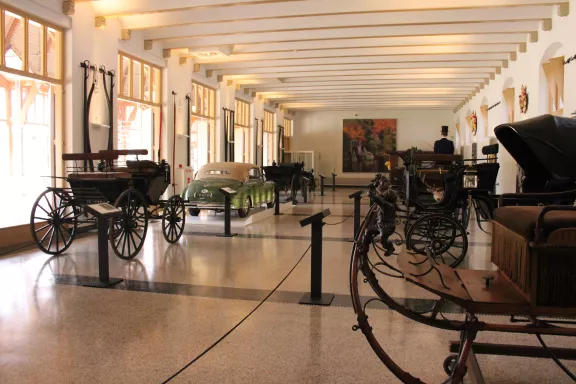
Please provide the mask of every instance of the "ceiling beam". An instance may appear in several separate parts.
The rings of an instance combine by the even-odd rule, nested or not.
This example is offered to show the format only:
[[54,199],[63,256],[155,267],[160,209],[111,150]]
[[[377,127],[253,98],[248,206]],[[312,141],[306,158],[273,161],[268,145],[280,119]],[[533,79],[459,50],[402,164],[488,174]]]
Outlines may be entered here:
[[[394,47],[368,48],[356,48],[343,50],[337,49],[310,51],[288,52],[280,52],[245,54],[233,54],[230,56],[196,57],[196,62],[204,64],[209,63],[217,63],[243,61],[290,60],[313,58],[336,58],[350,56],[356,57],[361,56],[405,55],[429,55],[430,61],[434,61],[433,55],[442,54],[473,53],[508,53],[515,52],[518,48],[518,44],[488,44],[486,45],[462,45],[428,46]],[[189,56],[194,56],[194,54],[189,54]]]
[[312,50],[325,49],[343,49],[365,47],[408,46],[419,45],[442,45],[465,44],[500,44],[504,43],[513,44],[517,44],[526,41],[526,33],[510,33],[506,34],[473,34],[422,36],[396,36],[388,37],[356,38],[321,40],[302,41],[278,43],[268,43],[242,44],[234,46],[234,53],[247,53]]
[[379,64],[388,63],[393,63],[395,65],[413,62],[419,63],[428,62],[438,62],[443,61],[451,63],[469,62],[473,62],[480,66],[483,61],[500,61],[507,60],[511,54],[507,53],[485,53],[481,54],[475,53],[461,53],[459,54],[417,55],[371,56],[324,58],[298,59],[296,60],[291,59],[277,60],[265,62],[232,62],[214,63],[206,64],[206,68],[212,70],[219,70],[237,68],[249,68],[295,66],[320,65],[331,65],[364,63],[375,63]]
[[297,87],[315,88],[321,86],[339,86],[356,87],[362,85],[376,85],[382,87],[424,87],[427,85],[434,87],[450,85],[451,86],[461,86],[468,87],[471,85],[477,86],[483,82],[483,80],[475,79],[388,79],[384,80],[380,79],[355,79],[357,80],[332,81],[328,83],[321,81],[304,82],[300,84],[288,83],[262,83],[252,87],[256,92],[268,89],[282,90]]
[[[223,17],[221,8],[212,19],[203,17],[198,10],[189,10],[159,14],[157,13],[124,17],[120,18],[124,28],[133,29],[145,29],[173,27],[173,35],[181,35],[181,27],[187,28],[189,36],[203,36],[217,34],[253,33],[275,31],[300,30],[316,30],[320,29],[367,26],[440,24],[446,23],[527,20],[541,20],[552,16],[552,5],[499,8],[496,12],[494,8],[458,9],[438,9],[422,11],[405,11],[391,12],[374,10],[370,7],[361,7],[359,12],[340,12],[332,6],[323,10],[322,14],[314,13],[314,1],[300,7],[294,7],[290,4],[273,4],[283,10],[274,16],[264,18],[263,5],[257,6],[257,10],[248,18],[236,17],[228,19]],[[289,12],[287,8],[298,8],[302,11],[303,15],[299,17],[285,17]],[[258,19],[258,23],[253,22]]]
[[343,28],[323,29],[311,30],[257,33],[227,34],[216,34],[208,36],[197,36],[189,33],[189,27],[184,26],[161,28],[143,31],[145,40],[162,40],[183,39],[179,41],[164,41],[164,47],[171,49],[185,48],[197,46],[210,46],[300,41],[351,38],[383,37],[392,36],[426,36],[464,34],[509,33],[528,33],[539,29],[539,21],[511,21],[507,22],[489,22],[442,24],[421,25],[417,26],[411,25]]
[[432,68],[420,69],[416,68],[402,69],[386,69],[380,70],[376,69],[364,70],[351,68],[347,70],[329,71],[324,70],[316,71],[290,72],[284,72],[280,75],[279,73],[261,73],[230,75],[225,75],[225,77],[232,80],[243,79],[258,79],[286,77],[297,77],[301,78],[306,77],[351,76],[378,75],[405,75],[458,74],[479,74],[483,76],[497,71],[497,68]]
[[439,72],[451,70],[482,69],[492,69],[502,65],[502,61],[495,61],[474,62],[470,61],[466,62],[437,62],[393,63],[370,63],[329,65],[297,66],[273,67],[265,67],[265,62],[261,64],[264,67],[252,68],[244,68],[216,70],[219,75],[240,75],[263,74],[276,74],[294,72],[336,71],[365,70],[435,70]]
[[141,15],[153,13],[159,13],[184,11],[214,8],[231,7],[242,5],[259,4],[304,1],[302,0],[161,0],[111,0],[109,1],[96,3],[92,6],[98,16],[114,17],[132,15]]

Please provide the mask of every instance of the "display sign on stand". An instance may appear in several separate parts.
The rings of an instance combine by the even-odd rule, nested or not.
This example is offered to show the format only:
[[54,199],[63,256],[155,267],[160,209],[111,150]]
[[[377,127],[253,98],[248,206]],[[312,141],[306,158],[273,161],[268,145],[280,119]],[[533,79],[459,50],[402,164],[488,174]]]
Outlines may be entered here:
[[238,235],[231,233],[231,198],[238,193],[234,190],[228,187],[219,188],[219,192],[223,194],[225,199],[225,223],[224,234],[219,236],[226,237],[232,237]]
[[85,206],[86,212],[92,214],[97,219],[98,227],[98,247],[99,269],[99,274],[98,281],[84,284],[84,286],[104,288],[117,284],[123,281],[123,279],[115,278],[110,278],[109,273],[109,261],[108,242],[109,220],[122,215],[122,211],[121,210],[107,203],[99,203],[97,204],[90,204]]

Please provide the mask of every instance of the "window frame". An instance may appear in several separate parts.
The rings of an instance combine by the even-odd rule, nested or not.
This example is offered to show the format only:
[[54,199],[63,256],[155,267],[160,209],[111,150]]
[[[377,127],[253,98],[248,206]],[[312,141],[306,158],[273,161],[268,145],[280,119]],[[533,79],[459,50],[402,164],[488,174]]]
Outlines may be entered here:
[[[65,48],[65,38],[64,29],[45,20],[31,15],[27,13],[4,4],[0,4],[0,47],[2,47],[2,53],[0,56],[0,70],[12,74],[46,82],[57,85],[64,85]],[[5,62],[6,38],[5,34],[6,28],[5,23],[6,11],[23,19],[23,43],[22,66],[22,70],[7,67]],[[42,74],[37,74],[30,71],[28,63],[29,59],[29,26],[30,22],[38,24],[42,27]],[[57,31],[59,35],[59,53],[58,57],[59,65],[59,69],[56,77],[52,77],[48,75],[48,52],[47,48],[48,34],[48,28]]]
[[[163,97],[162,89],[163,83],[162,72],[163,68],[159,66],[126,53],[122,51],[118,51],[118,58],[117,87],[117,98],[155,107],[162,107]],[[133,75],[134,61],[138,62],[140,65],[139,85],[140,97],[134,97],[133,93],[134,89],[133,82]],[[128,96],[123,94],[124,86],[123,63],[124,58],[129,60],[129,73],[126,77],[131,82],[128,90]],[[149,67],[149,77],[148,81],[149,85],[149,100],[144,100],[144,86],[146,83],[144,76],[144,68],[145,66]],[[156,93],[158,96],[158,101],[154,100],[154,96],[153,87],[158,87]],[[155,73],[157,73],[159,77],[159,82],[155,83]]]

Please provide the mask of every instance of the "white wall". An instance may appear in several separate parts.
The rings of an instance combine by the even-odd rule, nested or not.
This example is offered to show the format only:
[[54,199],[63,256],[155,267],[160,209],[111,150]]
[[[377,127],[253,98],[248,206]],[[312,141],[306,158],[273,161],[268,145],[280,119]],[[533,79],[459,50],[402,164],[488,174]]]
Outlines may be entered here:
[[[467,145],[475,141],[478,145],[478,150],[480,157],[482,145],[486,144],[490,137],[494,137],[493,129],[500,124],[507,123],[506,105],[502,93],[505,88],[515,88],[515,120],[519,121],[547,113],[548,97],[548,90],[545,84],[545,79],[541,63],[551,58],[564,55],[566,59],[576,54],[576,41],[573,37],[576,23],[576,0],[570,0],[570,7],[571,13],[565,17],[558,17],[556,6],[551,16],[552,20],[552,31],[538,31],[538,41],[534,43],[527,42],[527,51],[523,53],[517,53],[517,61],[509,61],[509,68],[504,68],[501,73],[465,105],[453,115],[453,123],[460,122],[462,129],[466,130],[467,138],[463,144]],[[501,167],[498,179],[497,193],[515,192],[515,183],[517,164],[502,146],[499,155],[499,162]],[[576,83],[576,62],[565,65],[564,116],[569,116],[576,108],[576,91],[571,85]],[[474,138],[469,133],[469,128],[466,123],[466,116],[471,111],[475,111],[478,116],[478,135]],[[529,98],[528,112],[521,115],[518,102],[518,97],[522,85],[526,85]],[[489,132],[484,132],[480,107],[484,98],[489,106],[502,102],[488,112]]]
[[[397,119],[397,150],[404,150],[414,146],[424,150],[433,150],[434,141],[440,139],[441,126],[450,124],[452,112],[447,110],[374,110],[370,111],[334,111],[312,112],[297,112],[295,119],[294,140],[294,150],[318,152],[320,160],[316,172],[329,176],[333,171],[341,178],[365,178],[374,175],[361,173],[343,173],[343,119],[370,119],[382,118]],[[450,126],[450,135],[453,135],[455,128]]]

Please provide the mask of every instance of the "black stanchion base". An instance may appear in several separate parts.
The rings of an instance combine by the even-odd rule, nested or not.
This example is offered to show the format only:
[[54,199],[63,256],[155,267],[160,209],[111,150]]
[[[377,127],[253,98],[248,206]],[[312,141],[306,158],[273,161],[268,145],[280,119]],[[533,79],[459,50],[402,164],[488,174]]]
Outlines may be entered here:
[[115,285],[125,280],[118,278],[112,278],[105,281],[101,280],[96,280],[92,282],[92,281],[88,283],[82,284],[82,286],[89,287],[102,288],[106,288]]
[[217,234],[216,237],[234,237],[238,235],[238,233],[233,233],[229,234]]
[[320,298],[313,298],[311,294],[312,293],[307,293],[302,296],[302,297],[299,302],[299,304],[306,305],[329,306],[330,306],[334,298],[334,294],[323,293]]
[[284,213],[280,213],[276,214],[275,212],[274,216],[280,216],[284,215]]

